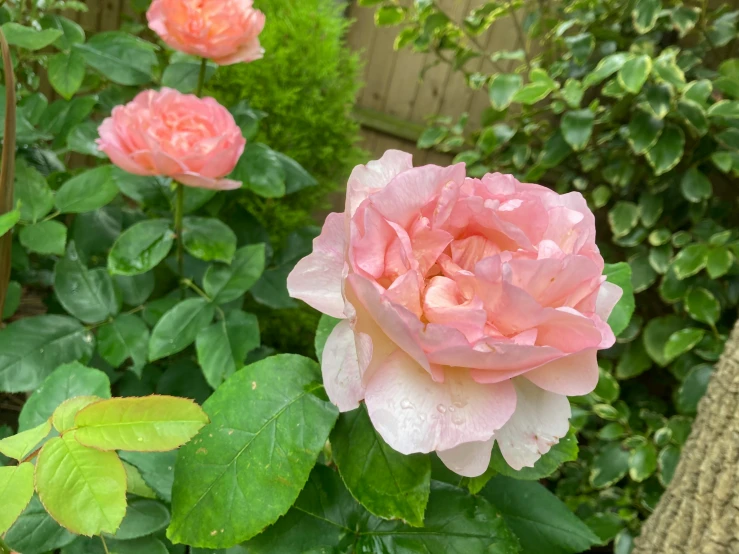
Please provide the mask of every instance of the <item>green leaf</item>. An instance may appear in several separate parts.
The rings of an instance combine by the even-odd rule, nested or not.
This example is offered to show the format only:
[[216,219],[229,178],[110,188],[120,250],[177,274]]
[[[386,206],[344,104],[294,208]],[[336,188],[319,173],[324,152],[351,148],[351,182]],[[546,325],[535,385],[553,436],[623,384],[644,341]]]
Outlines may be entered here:
[[133,225],[120,235],[113,246],[108,259],[108,269],[112,274],[127,275],[135,275],[147,272],[159,264],[168,254],[172,246],[174,235],[170,228],[170,223],[162,218],[142,221]]
[[[304,485],[338,415],[337,409],[323,398],[318,365],[309,359],[290,354],[272,357],[251,365],[233,375],[203,405],[212,420],[194,440],[182,448],[177,459],[176,472],[178,477],[173,490],[173,519],[167,533],[170,540],[197,546],[214,548],[229,547],[254,536],[288,510]],[[237,519],[228,517],[232,513],[240,513]]]
[[17,224],[20,219],[21,215],[20,210],[16,209],[8,212],[4,214],[0,215],[0,237],[4,235],[9,231]]
[[681,280],[694,275],[699,272],[706,266],[708,253],[709,249],[707,245],[700,243],[694,243],[685,247],[679,252],[674,261],[672,267],[677,278]]
[[116,275],[113,279],[117,289],[121,294],[123,303],[130,306],[139,306],[145,303],[151,295],[156,285],[154,272],[147,272],[147,273],[131,276],[126,276]]
[[635,30],[640,34],[644,34],[650,31],[655,25],[661,11],[662,5],[660,0],[641,0],[636,3],[632,13],[632,17]]
[[567,47],[570,51],[576,62],[581,65],[590,57],[595,45],[595,40],[592,34],[588,32],[576,35],[564,37],[564,41]]
[[672,9],[670,14],[673,25],[681,38],[685,37],[694,27],[699,20],[700,12],[699,8],[684,6],[679,6]]
[[194,298],[180,302],[168,311],[164,315],[157,323],[153,330],[149,344],[149,360],[154,361],[182,351],[194,341],[198,333],[212,321],[215,311],[215,306],[202,298]]
[[572,152],[571,148],[564,138],[561,132],[557,131],[549,137],[543,147],[539,162],[543,168],[549,168],[557,166]]
[[58,210],[63,213],[79,213],[93,211],[104,206],[113,200],[118,195],[118,188],[112,176],[113,165],[105,165],[87,170],[77,175],[64,183],[57,193],[55,202]]
[[629,58],[627,54],[622,52],[618,52],[607,56],[602,59],[595,68],[594,70],[586,75],[583,81],[583,87],[588,88],[601,82],[621,69],[621,68]]
[[637,447],[630,453],[629,462],[629,475],[634,482],[642,482],[652,475],[657,469],[657,450],[653,443],[648,442]]
[[593,460],[589,479],[592,486],[597,489],[603,489],[609,487],[619,481],[627,474],[629,467],[629,451],[622,448],[619,443],[609,443],[604,446]]
[[396,6],[387,6],[383,5],[375,13],[375,22],[378,27],[397,25],[403,21],[405,17],[405,11],[402,7]]
[[16,281],[10,281],[6,290],[6,300],[2,315],[2,320],[7,320],[15,314],[19,308],[22,294],[22,286]]
[[647,87],[646,92],[647,104],[657,119],[662,119],[670,112],[673,93],[673,89],[668,83],[659,83],[657,84],[653,84]]
[[46,443],[39,454],[36,466],[36,486],[41,502],[52,517],[63,526],[75,533],[91,536],[102,532],[115,533],[126,511],[126,475],[122,464],[115,452],[102,452],[83,446],[74,440],[74,433],[68,433],[61,437],[53,438]]
[[594,113],[588,109],[582,109],[584,110],[570,111],[563,116],[560,127],[563,136],[565,140],[576,152],[584,149],[588,142],[592,133],[594,121]]
[[56,29],[62,33],[54,43],[55,46],[61,50],[69,50],[75,44],[85,43],[85,33],[81,26],[75,22],[65,17],[51,14],[47,14],[42,17],[39,22],[42,29]]
[[24,26],[14,22],[9,22],[2,25],[2,31],[9,45],[33,51],[45,48],[62,36],[63,32],[53,29],[47,29],[39,30],[29,27]]
[[36,427],[9,437],[0,440],[0,452],[7,457],[22,461],[34,451],[41,441],[47,437],[51,430],[51,424],[48,420]]
[[633,115],[628,128],[629,133],[628,140],[633,151],[637,154],[643,154],[653,147],[656,143],[662,131],[664,125],[662,120],[651,116],[645,112],[640,110],[636,110]]
[[713,280],[726,274],[732,266],[734,262],[734,256],[728,248],[722,247],[710,249],[706,259],[706,269],[709,275]]
[[698,321],[711,325],[715,325],[721,314],[721,308],[720,304],[713,294],[704,288],[699,287],[691,289],[685,298],[685,309],[692,318]]
[[640,219],[645,227],[650,228],[654,226],[657,222],[662,214],[664,207],[663,197],[660,195],[656,195],[646,192],[639,195],[639,205]]
[[596,544],[600,544],[600,539],[576,516],[570,512],[569,508],[539,483],[518,481],[502,476],[495,476],[482,491],[481,495],[500,511],[504,520],[519,539],[524,554],[542,553],[551,554],[567,554],[584,551]]
[[18,320],[0,331],[0,391],[13,392],[33,390],[59,365],[91,357],[95,343],[93,335],[74,319],[56,315],[45,315]]
[[67,53],[62,52],[54,55],[49,58],[47,71],[50,84],[61,96],[68,100],[72,98],[76,92],[80,89],[85,76],[85,65],[84,58],[76,51],[72,51]]
[[124,461],[123,463],[127,479],[127,492],[128,494],[150,499],[156,499],[157,495],[146,483],[136,467]]
[[49,255],[63,255],[65,248],[67,236],[67,228],[63,224],[53,220],[48,220],[23,227],[19,234],[20,243],[31,252]]
[[350,496],[336,472],[327,467],[319,465],[314,469],[306,486],[292,509],[274,525],[244,545],[249,552],[255,554],[268,554],[274,552],[345,552],[350,544],[355,552],[422,552],[429,554],[445,554],[451,552],[470,554],[496,553],[513,554],[519,551],[518,542],[495,508],[484,498],[470,495],[457,487],[433,481],[424,528],[413,528],[399,521],[385,522],[371,515]]
[[117,532],[111,537],[118,540],[130,540],[154,534],[163,529],[169,524],[170,518],[169,512],[164,505],[156,501],[148,499],[135,499],[128,503],[125,516]]
[[685,327],[685,321],[673,315],[670,315],[651,319],[645,328],[643,337],[645,349],[651,358],[660,366],[664,367],[671,361],[665,357],[664,352],[666,343],[671,334]]
[[21,219],[26,221],[35,222],[47,215],[54,205],[54,199],[53,194],[42,174],[30,166],[25,161],[17,160],[16,167],[14,190],[14,204],[20,204]]
[[685,378],[678,391],[675,405],[679,413],[687,415],[696,415],[699,401],[705,394],[712,375],[714,370],[712,365],[707,364],[700,364],[691,369]]
[[77,537],[62,527],[49,516],[37,496],[33,496],[30,503],[4,537],[5,541],[14,551],[26,554],[42,554],[62,548],[73,541]]
[[94,121],[86,121],[75,126],[71,129],[67,138],[67,148],[71,151],[103,159],[107,157],[104,153],[99,150],[96,141],[99,137],[98,130],[98,124]]
[[613,233],[615,237],[621,237],[626,235],[637,225],[639,218],[639,213],[637,205],[631,202],[620,201],[609,211],[608,218]]
[[646,55],[640,55],[631,58],[625,62],[618,73],[618,82],[625,90],[632,94],[638,94],[647,80],[652,68],[652,61],[650,57]]
[[255,244],[242,247],[236,251],[230,266],[220,265],[214,265],[209,267],[203,279],[204,291],[216,304],[225,304],[237,299],[248,291],[257,281],[261,276],[264,270],[265,260],[265,244]]
[[685,137],[681,128],[671,124],[666,126],[657,142],[646,154],[647,159],[654,171],[655,175],[661,175],[674,168],[679,162],[683,155],[685,143]]
[[70,242],[66,255],[57,262],[54,269],[54,289],[57,297],[62,306],[72,315],[86,323],[99,323],[117,314],[120,306],[111,277],[103,268],[88,270],[81,261],[73,242]]
[[712,82],[707,79],[701,79],[688,83],[682,92],[683,99],[691,101],[697,104],[701,107],[704,107],[711,95],[713,88]]
[[672,480],[678,464],[680,456],[680,449],[673,445],[668,445],[660,451],[658,458],[658,464],[659,470],[658,477],[661,484],[666,488]]
[[201,330],[196,337],[196,347],[198,362],[209,385],[215,389],[226,379],[243,366],[247,353],[260,346],[260,334],[258,322],[255,315],[236,310],[227,314],[226,318],[215,323]]
[[77,413],[85,407],[103,399],[93,396],[82,396],[69,399],[63,402],[54,412],[52,419],[54,427],[60,434],[75,427],[74,419]]
[[171,502],[171,493],[174,480],[174,469],[177,456],[177,451],[172,451],[168,452],[157,453],[123,452],[120,453],[121,458],[135,467],[140,471],[142,477],[147,485],[155,491],[158,497],[166,502]]
[[685,85],[685,77],[684,73],[677,62],[678,49],[665,49],[655,61],[653,70],[659,78],[675,87],[678,90],[682,90]]
[[710,180],[700,171],[695,167],[691,167],[684,174],[680,184],[683,195],[690,202],[698,203],[712,196],[712,186]]
[[719,118],[739,118],[739,101],[734,101],[722,100],[710,106],[707,111],[708,117]]
[[615,264],[605,264],[604,273],[608,281],[620,287],[623,292],[621,297],[608,318],[608,323],[615,335],[618,336],[625,330],[629,323],[633,314],[635,307],[635,303],[631,278],[631,268],[627,262],[620,262]]
[[664,346],[664,358],[669,361],[676,358],[680,355],[692,350],[701,340],[706,332],[702,329],[694,328],[685,328],[676,331],[669,336]]
[[491,104],[495,110],[501,111],[507,108],[510,104],[514,96],[521,88],[523,84],[522,76],[518,74],[495,74],[492,78],[488,87],[490,100]]
[[289,195],[309,187],[317,186],[318,182],[306,169],[293,159],[279,152],[275,152],[281,163],[285,172],[286,195]]
[[324,314],[322,314],[318,324],[314,343],[317,361],[318,360],[321,364],[323,351],[328,338],[334,328],[341,320]]
[[571,78],[566,81],[564,86],[561,91],[561,95],[570,108],[574,109],[579,108],[584,94],[584,89],[582,83],[574,79]]
[[185,248],[192,256],[205,261],[219,261],[230,263],[234,256],[237,240],[235,233],[226,224],[215,218],[193,217],[185,217],[183,223],[183,243]]
[[247,145],[244,152],[231,175],[232,179],[240,181],[249,189],[260,196],[267,198],[278,198],[286,195],[286,172],[280,159],[274,151],[264,144],[253,142]]
[[555,89],[555,82],[550,80],[548,81],[543,80],[541,81],[533,81],[516,91],[511,100],[513,102],[521,103],[525,105],[532,105],[544,99]]
[[417,147],[421,149],[427,149],[440,143],[446,137],[448,133],[447,129],[440,127],[429,127],[423,131],[417,142]]
[[138,316],[131,314],[123,314],[117,316],[107,324],[101,327],[98,332],[98,351],[103,359],[113,367],[118,368],[129,358],[132,362],[131,370],[140,377],[147,360],[150,334],[147,326]]
[[97,33],[86,44],[75,44],[74,49],[79,50],[85,58],[86,63],[112,82],[122,85],[133,86],[149,83],[153,79],[154,69],[158,64],[154,45],[127,33],[116,31]]
[[4,534],[15,522],[21,514],[25,510],[33,495],[34,489],[34,466],[29,461],[16,466],[10,466],[0,467],[0,495],[3,499],[3,508],[0,514],[0,534]]
[[[173,88],[184,94],[195,92],[197,88],[201,66],[201,59],[194,56],[187,55],[180,52],[175,52],[172,56],[162,75],[162,86]],[[212,61],[208,61],[206,66],[205,83],[214,75],[218,65]]]
[[363,403],[358,409],[342,414],[331,436],[332,453],[342,478],[354,498],[373,514],[384,519],[401,519],[414,526],[424,526],[424,513],[430,492],[430,480],[431,470],[428,456],[420,454],[405,456],[391,449],[374,428]]
[[632,283],[634,292],[638,293],[648,289],[657,279],[657,275],[655,271],[651,266],[648,255],[644,252],[640,252],[629,259],[629,263],[632,271]]
[[732,167],[733,161],[731,153],[724,151],[715,151],[711,156],[711,160],[718,169],[723,173],[728,173]]

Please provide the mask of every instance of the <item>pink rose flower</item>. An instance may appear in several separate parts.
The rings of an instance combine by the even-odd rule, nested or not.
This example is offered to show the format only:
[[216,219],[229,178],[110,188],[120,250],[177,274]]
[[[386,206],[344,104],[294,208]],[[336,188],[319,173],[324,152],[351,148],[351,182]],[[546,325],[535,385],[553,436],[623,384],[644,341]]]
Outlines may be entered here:
[[114,107],[111,117],[105,119],[99,128],[98,148],[109,156],[112,162],[124,170],[137,175],[152,176],[167,176],[184,185],[209,189],[226,190],[239,188],[242,183],[222,178],[233,170],[244,150],[246,142],[233,117],[228,110],[211,98],[200,99],[193,95],[185,95],[173,89],[162,88],[160,92],[150,90],[139,93],[128,105]]
[[481,179],[466,178],[464,163],[445,168],[432,165],[413,168],[410,154],[389,150],[380,160],[355,168],[349,180],[345,214],[330,213],[310,255],[299,262],[288,278],[289,293],[330,316],[342,319],[327,339],[322,361],[324,384],[330,399],[343,411],[355,409],[363,399],[374,426],[389,445],[403,454],[436,452],[449,468],[464,476],[478,476],[487,469],[495,440],[509,465],[516,469],[531,466],[569,430],[570,405],[566,396],[588,394],[598,382],[597,350],[611,347],[616,340],[606,320],[623,291],[603,278],[604,263],[595,243],[594,217],[580,193],[558,194],[540,185],[520,183],[510,175],[489,174]]
[[258,37],[265,25],[265,16],[261,11],[254,9],[252,0],[154,0],[146,14],[150,28],[158,34],[164,42],[174,49],[189,54],[210,59],[220,65],[227,65],[243,62],[249,62],[262,58],[264,51],[260,45]]

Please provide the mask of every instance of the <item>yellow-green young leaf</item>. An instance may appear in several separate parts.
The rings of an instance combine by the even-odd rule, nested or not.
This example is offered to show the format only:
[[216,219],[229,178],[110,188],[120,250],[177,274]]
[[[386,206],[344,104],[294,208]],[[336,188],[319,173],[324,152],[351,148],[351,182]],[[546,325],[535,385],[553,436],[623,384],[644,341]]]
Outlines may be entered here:
[[34,484],[33,476],[34,472],[34,465],[27,462],[16,466],[10,466],[0,467],[0,497],[2,504],[0,511],[0,535],[4,534],[13,524],[27,506],[33,496]]
[[144,397],[116,398],[95,403],[80,411],[76,417],[76,438],[81,444],[102,450],[119,450],[149,452],[160,452],[175,449],[189,441],[209,420],[204,411],[191,400],[177,397],[152,395]]
[[155,499],[157,498],[156,494],[145,482],[138,469],[134,466],[123,461],[123,465],[126,473],[127,481],[127,492],[139,496],[146,498]]
[[48,435],[51,430],[51,422],[48,420],[34,428],[4,439],[0,443],[0,452],[6,456],[20,461],[26,458],[44,438]]
[[52,439],[46,443],[40,452],[36,466],[35,478],[36,488],[40,499],[49,514],[60,524],[75,533],[90,536],[106,532],[115,534],[126,512],[126,474],[121,461],[115,452],[105,452],[85,447],[75,440],[74,431]]
[[75,416],[79,411],[89,405],[102,400],[102,398],[95,396],[79,396],[67,400],[57,407],[52,416],[52,422],[55,429],[60,433],[69,430],[75,426]]

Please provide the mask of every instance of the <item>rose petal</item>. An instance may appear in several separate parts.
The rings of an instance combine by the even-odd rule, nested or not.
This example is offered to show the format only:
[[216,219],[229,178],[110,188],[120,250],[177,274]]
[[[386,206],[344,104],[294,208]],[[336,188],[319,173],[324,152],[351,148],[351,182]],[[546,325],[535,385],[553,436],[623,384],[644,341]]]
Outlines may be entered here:
[[412,155],[396,150],[387,150],[379,160],[369,162],[366,166],[361,164],[353,170],[348,182],[346,202],[346,212],[352,217],[359,205],[372,193],[383,188],[396,176],[402,172],[412,168]]
[[524,377],[542,389],[555,393],[568,396],[578,396],[588,394],[594,390],[598,382],[599,376],[599,370],[597,362],[597,349],[589,349],[584,351],[562,357],[525,373]]
[[454,448],[436,452],[443,463],[452,471],[460,475],[471,478],[480,476],[486,471],[489,465],[494,441],[494,437],[487,441],[463,443]]
[[597,314],[603,321],[607,321],[611,313],[623,294],[623,290],[617,285],[606,281],[601,284],[596,301],[596,306],[595,310]]
[[351,328],[349,321],[343,320],[334,327],[325,344],[321,362],[324,386],[329,399],[343,412],[352,410],[358,407],[360,402],[364,397],[364,387],[360,370],[354,332]]

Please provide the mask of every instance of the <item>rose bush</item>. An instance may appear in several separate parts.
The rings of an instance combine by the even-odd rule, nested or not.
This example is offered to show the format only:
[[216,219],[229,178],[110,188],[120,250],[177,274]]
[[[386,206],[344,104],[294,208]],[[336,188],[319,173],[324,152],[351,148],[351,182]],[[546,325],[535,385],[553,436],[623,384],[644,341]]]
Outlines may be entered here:
[[478,476],[488,468],[494,439],[511,468],[530,467],[568,432],[570,411],[567,395],[588,395],[598,382],[597,351],[614,345],[615,336],[606,322],[622,291],[603,276],[604,263],[595,243],[595,220],[580,192],[559,195],[542,186],[521,183],[509,175],[489,174],[480,179],[466,178],[464,165],[412,167],[410,154],[389,150],[380,160],[355,169],[349,180],[345,213],[329,215],[311,255],[300,261],[287,279],[290,293],[330,316],[344,319],[329,335],[322,359],[325,386],[331,400],[343,411],[352,410],[364,399],[373,424],[390,446],[404,454],[435,451],[450,469],[465,476]]
[[97,141],[100,151],[104,152],[116,165],[133,174],[145,176],[167,176],[184,185],[219,190],[240,189],[242,182],[222,178],[231,173],[243,153],[246,142],[232,115],[212,98],[201,98],[164,87],[159,91],[150,90],[142,92],[128,105],[114,107],[111,117],[104,120],[98,131],[100,136]]

